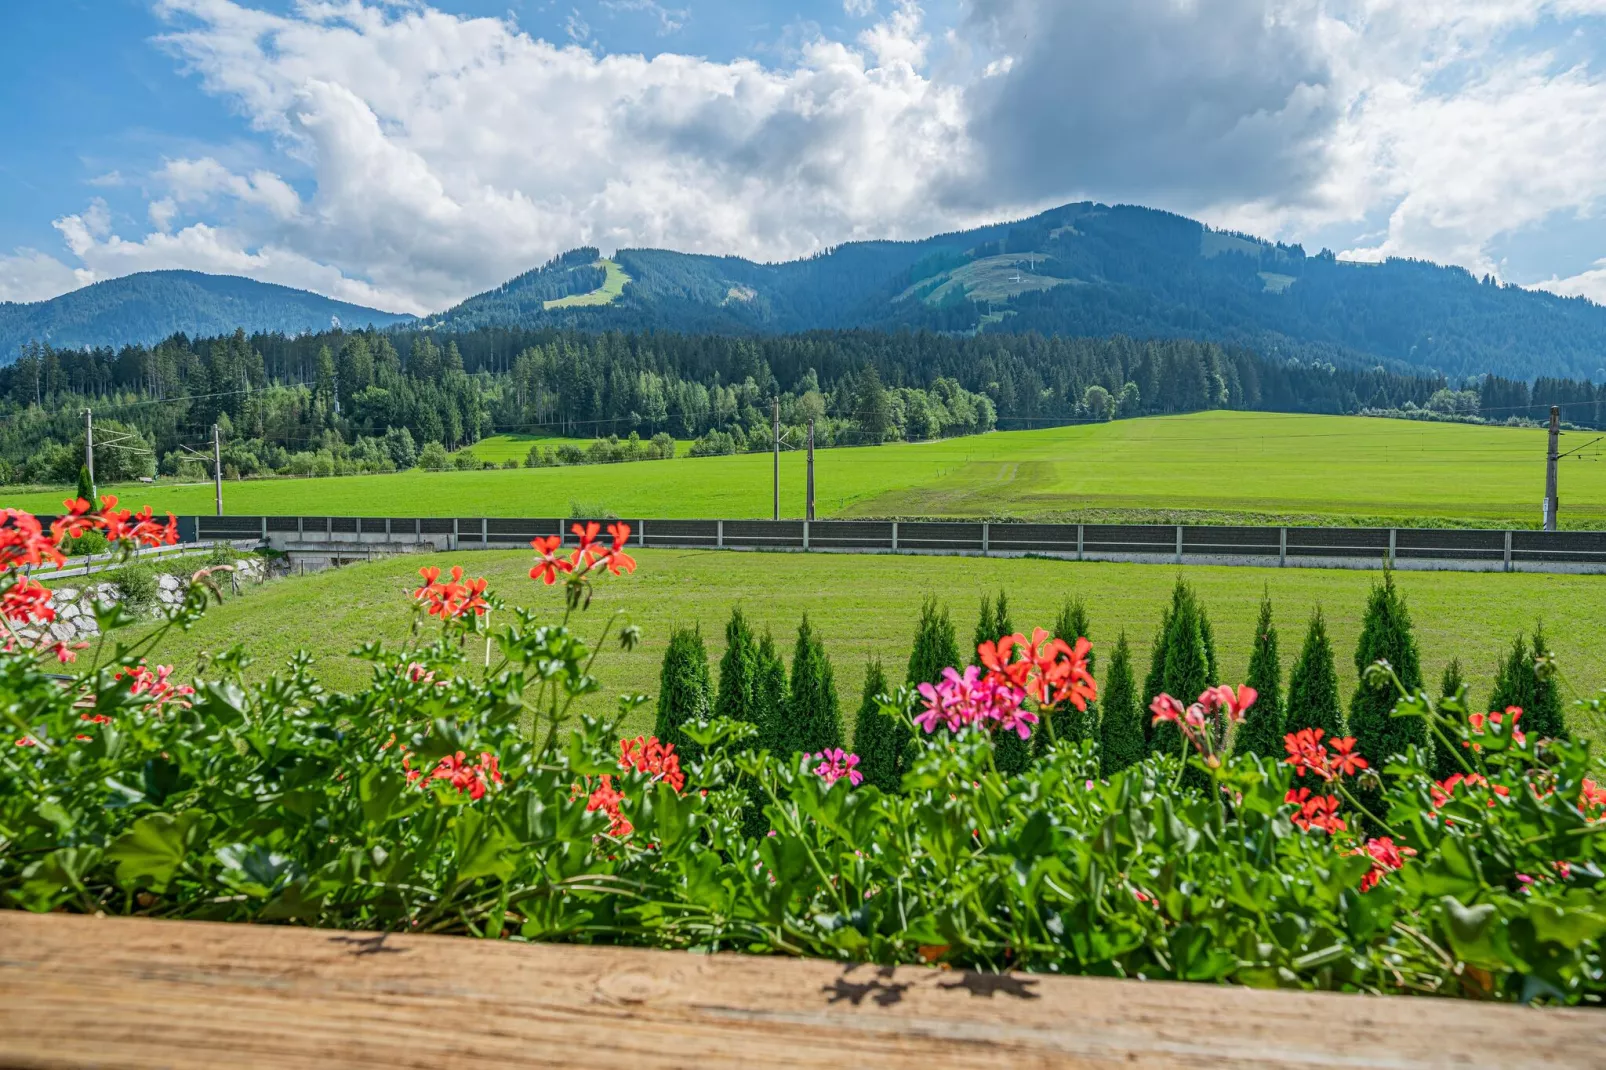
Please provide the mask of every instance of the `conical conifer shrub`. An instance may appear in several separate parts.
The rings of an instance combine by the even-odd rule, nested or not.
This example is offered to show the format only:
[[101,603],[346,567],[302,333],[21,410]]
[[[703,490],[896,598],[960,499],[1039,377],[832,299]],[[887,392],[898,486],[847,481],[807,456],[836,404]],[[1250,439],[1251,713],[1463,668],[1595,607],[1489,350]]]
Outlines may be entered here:
[[780,754],[790,754],[794,752],[813,753],[843,746],[844,736],[832,666],[821,641],[812,628],[805,613],[800,625],[794,652],[787,716],[781,727]]
[[1357,740],[1356,750],[1380,770],[1395,754],[1403,754],[1412,744],[1422,749],[1430,746],[1430,730],[1420,717],[1391,717],[1400,697],[1399,690],[1390,680],[1368,682],[1367,669],[1381,659],[1389,663],[1408,694],[1415,694],[1422,686],[1420,661],[1408,611],[1390,572],[1385,570],[1383,582],[1371,589],[1354,660],[1358,679],[1349,710],[1349,731]]
[[[1066,702],[1055,707],[1035,734],[1036,750],[1040,755],[1051,740],[1072,743],[1098,738],[1099,708],[1097,703],[1089,703],[1086,711],[1079,711],[1073,704]],[[1090,627],[1085,605],[1081,599],[1066,599],[1056,620],[1053,635],[1073,646],[1079,638],[1089,637]],[[1088,654],[1088,670],[1096,676],[1096,651]]]
[[859,768],[866,781],[889,793],[898,791],[901,783],[901,759],[909,731],[882,712],[878,697],[889,690],[883,666],[879,659],[872,659],[867,665],[863,694],[855,725],[853,750],[860,758]]
[[1292,733],[1307,728],[1321,728],[1328,738],[1345,736],[1344,718],[1340,702],[1334,657],[1321,608],[1317,607],[1310,620],[1299,658],[1290,674],[1284,722],[1285,732]]
[[1146,747],[1144,728],[1146,721],[1132,670],[1131,653],[1124,630],[1119,636],[1111,657],[1107,673],[1101,684],[1100,758],[1101,774],[1108,776],[1142,760]]
[[736,607],[726,627],[726,648],[720,662],[718,689],[714,704],[714,716],[757,724],[760,710],[756,695],[758,664],[758,643],[741,609]]
[[937,683],[942,677],[943,669],[951,667],[962,667],[965,663],[958,646],[954,624],[947,607],[940,608],[935,598],[927,598],[922,605],[920,618],[907,669],[906,682],[913,687],[921,683]]
[[[1173,598],[1163,639],[1163,653],[1160,666],[1160,687],[1155,691],[1170,694],[1185,705],[1192,703],[1208,687],[1215,683],[1210,677],[1212,655],[1206,640],[1210,629],[1192,588],[1179,578],[1173,593]],[[1149,744],[1157,753],[1180,754],[1182,739],[1179,729],[1172,722],[1154,726]],[[1222,733],[1222,725],[1212,728],[1219,740]],[[1156,696],[1148,694],[1150,702]]]
[[662,664],[654,734],[664,743],[673,743],[684,760],[691,761],[701,756],[702,748],[685,734],[684,726],[709,719],[711,710],[707,654],[700,630],[694,627],[677,629],[672,632]]
[[1285,733],[1277,630],[1273,621],[1272,607],[1268,591],[1263,596],[1245,684],[1257,691],[1257,699],[1235,732],[1234,751],[1239,754],[1257,754],[1264,758],[1281,759],[1285,753],[1283,738]]

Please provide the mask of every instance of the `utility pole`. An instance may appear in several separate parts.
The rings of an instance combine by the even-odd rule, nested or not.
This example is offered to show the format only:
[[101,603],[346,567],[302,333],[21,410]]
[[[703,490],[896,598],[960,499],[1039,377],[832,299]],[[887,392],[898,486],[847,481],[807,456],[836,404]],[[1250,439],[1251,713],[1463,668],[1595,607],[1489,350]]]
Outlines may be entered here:
[[218,423],[214,423],[213,431],[214,449],[214,476],[216,516],[223,516],[222,486],[220,454],[220,435]]
[[814,452],[814,421],[811,416],[808,426],[807,451],[806,502],[806,519],[812,522],[815,518],[815,475]]
[[780,438],[779,403],[778,398],[773,401],[773,519],[779,521],[779,484]]
[[98,501],[98,489],[95,482],[95,473],[93,447],[93,436],[92,411],[87,407],[85,411],[86,429],[85,466],[87,470],[92,493],[92,501]]
[[1559,406],[1553,405],[1550,409],[1544,517],[1544,531],[1557,531],[1558,493],[1559,427]]

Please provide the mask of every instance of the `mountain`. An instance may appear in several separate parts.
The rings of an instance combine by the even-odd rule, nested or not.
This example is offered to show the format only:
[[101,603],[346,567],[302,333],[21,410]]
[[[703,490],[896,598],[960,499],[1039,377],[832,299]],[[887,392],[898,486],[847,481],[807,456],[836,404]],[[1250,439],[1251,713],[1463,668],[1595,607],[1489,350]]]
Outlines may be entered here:
[[118,347],[129,344],[153,344],[180,332],[196,337],[230,334],[242,327],[247,333],[268,332],[295,334],[326,329],[336,322],[347,327],[386,326],[413,321],[414,317],[384,312],[323,297],[313,293],[239,277],[212,275],[188,271],[161,271],[135,274],[94,284],[49,300],[30,304],[0,303],[0,364],[14,360],[26,343],[37,341],[59,348]]
[[504,326],[732,333],[782,333],[843,328],[926,329],[954,333],[998,332],[1082,336],[1184,337],[1247,345],[1270,355],[1353,365],[1429,370],[1460,378],[1486,373],[1524,379],[1547,375],[1606,380],[1606,308],[1582,298],[1567,298],[1476,277],[1464,269],[1405,259],[1363,264],[1209,227],[1178,215],[1139,207],[1080,202],[1030,218],[912,242],[854,242],[806,259],[774,264],[653,249],[623,249],[607,260],[594,249],[579,249],[424,322],[444,332]]

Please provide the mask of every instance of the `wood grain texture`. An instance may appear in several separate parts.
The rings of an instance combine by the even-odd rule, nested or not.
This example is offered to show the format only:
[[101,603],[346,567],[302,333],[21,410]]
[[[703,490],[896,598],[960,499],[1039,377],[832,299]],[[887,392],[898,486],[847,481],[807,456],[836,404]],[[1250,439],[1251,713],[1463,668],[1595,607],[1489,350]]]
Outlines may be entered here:
[[1536,1010],[1446,1000],[1362,997],[1079,978],[984,975],[922,969],[890,970],[763,958],[199,923],[0,912],[0,1067],[208,1068],[619,1067],[873,1067],[879,1070],[990,1067],[1600,1067],[1606,1064],[1606,1015],[1597,1012]]

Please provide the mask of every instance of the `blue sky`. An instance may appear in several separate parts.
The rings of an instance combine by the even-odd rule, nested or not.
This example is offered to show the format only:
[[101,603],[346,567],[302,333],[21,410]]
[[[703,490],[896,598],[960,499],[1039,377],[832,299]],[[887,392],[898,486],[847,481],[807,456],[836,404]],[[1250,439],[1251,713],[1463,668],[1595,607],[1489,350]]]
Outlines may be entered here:
[[180,267],[253,276],[394,310],[439,309],[577,244],[648,245],[767,258],[793,257],[852,238],[921,236],[1087,197],[1162,206],[1209,222],[1364,258],[1404,254],[1451,262],[1517,282],[1606,299],[1606,0],[472,0],[11,0],[0,52],[0,300],[35,300],[130,271]]

